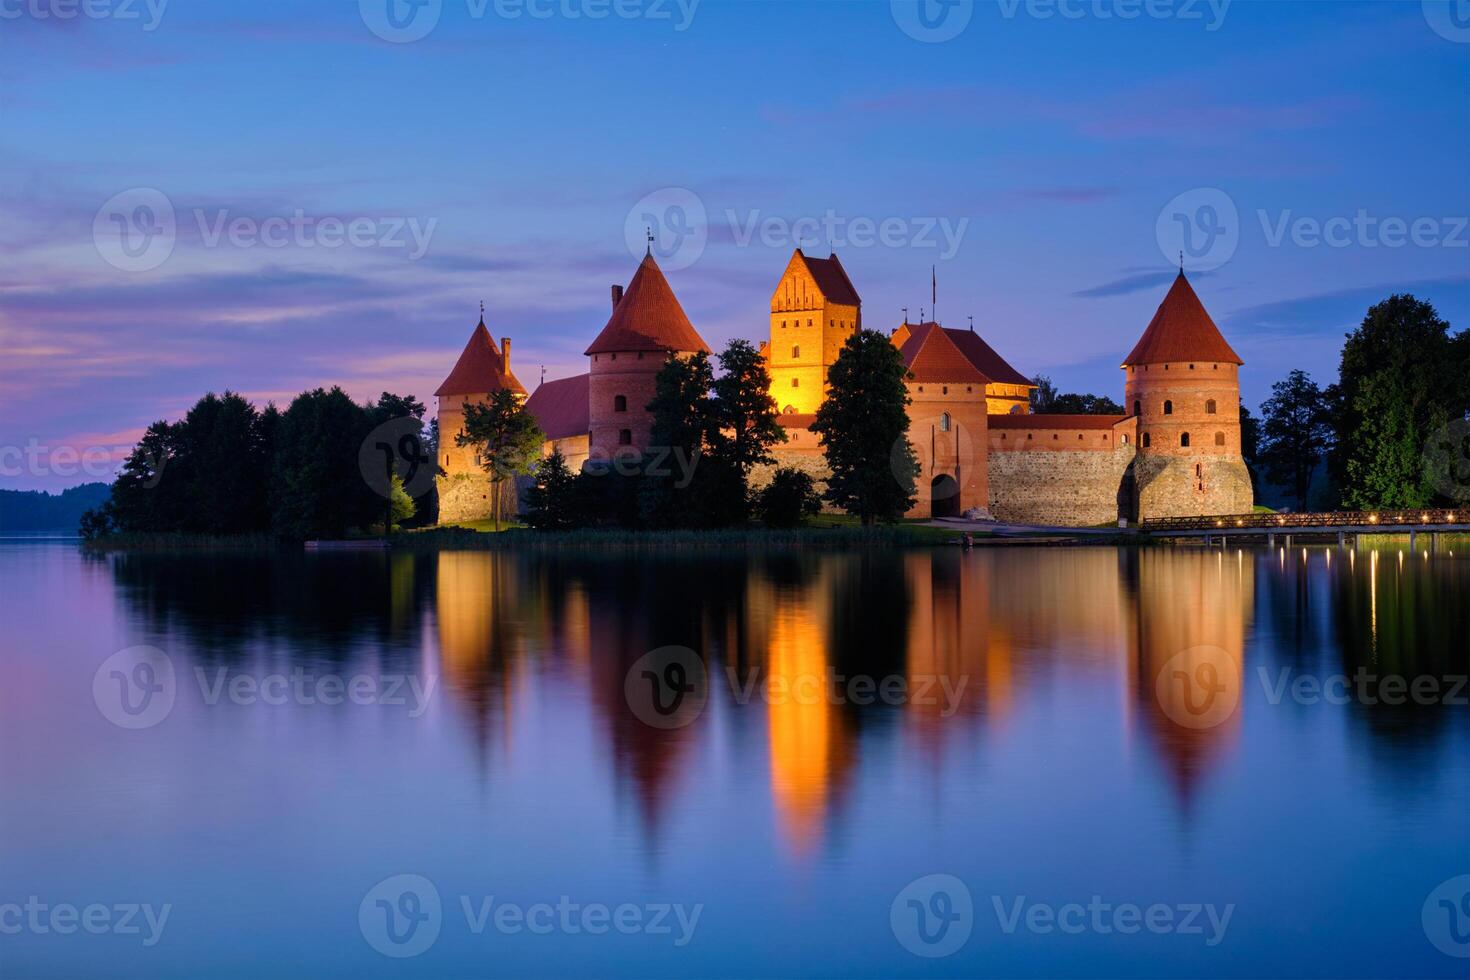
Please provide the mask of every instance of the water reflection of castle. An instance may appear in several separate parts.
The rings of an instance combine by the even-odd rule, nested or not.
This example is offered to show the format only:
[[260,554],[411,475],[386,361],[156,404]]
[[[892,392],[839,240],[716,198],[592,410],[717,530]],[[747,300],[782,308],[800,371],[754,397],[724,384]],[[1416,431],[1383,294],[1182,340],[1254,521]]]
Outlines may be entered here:
[[[513,700],[486,688],[515,682],[517,656],[532,645],[577,666],[572,675],[585,683],[620,783],[632,789],[650,833],[717,713],[743,746],[762,747],[778,830],[792,851],[807,852],[821,843],[859,768],[865,729],[893,734],[937,766],[956,735],[971,742],[1007,728],[1009,714],[1030,688],[1088,681],[1096,687],[1064,694],[1070,710],[1094,711],[1138,733],[1182,797],[1235,738],[1235,712],[1208,726],[1194,725],[1181,692],[1156,682],[1177,654],[1199,648],[1216,651],[1210,670],[1238,700],[1253,591],[1249,566],[1215,553],[1078,549],[997,553],[921,552],[900,557],[840,555],[739,559],[694,571],[682,562],[564,561],[529,576],[534,560],[478,553],[440,556],[438,600],[439,641],[448,685],[476,706]],[[623,687],[626,670],[648,650],[671,642],[686,645],[709,657],[713,705],[689,727],[666,732],[646,726],[627,709]],[[901,704],[853,697],[849,679],[864,676],[899,685],[910,694]],[[811,677],[820,681],[822,697],[796,697],[790,692]]]
[[[1119,732],[1121,748],[1177,800],[1186,816],[1237,747],[1262,694],[1254,679],[1261,668],[1353,675],[1360,667],[1412,677],[1465,675],[1470,561],[1346,553],[1269,554],[1192,550],[1077,548],[883,553],[587,555],[490,553],[305,555],[124,554],[102,560],[132,634],[165,638],[181,669],[286,657],[324,669],[441,672],[441,715],[426,717],[433,737],[472,745],[487,786],[507,770],[575,764],[603,773],[646,839],[655,840],[670,806],[699,800],[699,780],[750,789],[751,821],[765,820],[795,854],[834,846],[854,817],[868,814],[895,769],[940,807],[947,774],[1012,752],[1025,772],[1057,764],[1052,733],[1063,728],[1092,740]],[[715,681],[709,705],[690,726],[670,731],[651,729],[630,711],[623,692],[629,667],[651,649],[673,643],[701,652]],[[1348,707],[1353,731],[1368,736],[1386,774],[1400,771],[1396,753],[1440,751],[1449,711]],[[774,696],[812,675],[897,680],[913,693],[935,676],[964,681],[959,700],[884,702]],[[282,708],[281,725],[301,723],[301,738],[353,737],[320,724],[363,720],[362,711],[296,716]]]

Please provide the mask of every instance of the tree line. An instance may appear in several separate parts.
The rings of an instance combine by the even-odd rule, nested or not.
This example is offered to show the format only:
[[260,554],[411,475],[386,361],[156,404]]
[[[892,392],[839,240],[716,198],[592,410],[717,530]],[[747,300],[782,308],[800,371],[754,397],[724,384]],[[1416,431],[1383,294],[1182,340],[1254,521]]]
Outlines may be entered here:
[[1337,380],[1322,388],[1304,371],[1294,370],[1272,386],[1272,395],[1262,405],[1259,447],[1252,462],[1266,479],[1288,491],[1298,511],[1311,508],[1364,510],[1462,504],[1470,500],[1470,428],[1464,423],[1470,414],[1470,329],[1454,334],[1432,305],[1407,294],[1395,294],[1370,308],[1359,326],[1344,338]]
[[153,422],[123,464],[106,503],[84,515],[80,527],[85,538],[120,533],[230,535],[271,535],[288,540],[346,537],[351,532],[372,533],[388,524],[433,523],[436,516],[433,476],[437,427],[424,425],[425,406],[414,397],[383,393],[375,403],[357,404],[338,387],[302,392],[283,411],[271,404],[261,411],[238,393],[206,394],[178,422]]

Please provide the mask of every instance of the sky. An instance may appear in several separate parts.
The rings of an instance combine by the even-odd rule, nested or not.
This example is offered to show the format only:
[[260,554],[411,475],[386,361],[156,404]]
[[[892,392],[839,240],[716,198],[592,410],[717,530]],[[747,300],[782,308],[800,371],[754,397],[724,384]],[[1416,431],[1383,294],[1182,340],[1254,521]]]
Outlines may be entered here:
[[609,316],[609,285],[629,281],[652,228],[655,253],[692,321],[711,347],[768,334],[769,297],[794,248],[840,256],[863,299],[864,326],[885,330],[931,309],[931,269],[943,324],[974,327],[1022,373],[1121,400],[1120,362],[1146,326],[1180,264],[1241,358],[1244,401],[1253,409],[1293,367],[1332,382],[1342,339],[1375,300],[1406,290],[1432,303],[1456,329],[1470,328],[1470,2],[1248,0],[486,0],[0,0],[0,488],[53,490],[104,478],[151,421],[177,418],[205,391],[237,390],[260,405],[336,383],[361,400],[388,390],[431,399],[484,309],[492,333],[513,338],[512,368],[526,386],[587,370],[582,352]]

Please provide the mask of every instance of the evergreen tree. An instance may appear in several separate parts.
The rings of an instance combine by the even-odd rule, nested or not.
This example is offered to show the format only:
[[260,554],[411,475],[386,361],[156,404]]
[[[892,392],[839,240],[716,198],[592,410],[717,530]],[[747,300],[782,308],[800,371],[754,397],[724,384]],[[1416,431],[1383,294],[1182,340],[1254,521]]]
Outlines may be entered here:
[[803,520],[820,512],[822,498],[816,493],[814,479],[804,471],[789,467],[783,467],[775,470],[770,483],[757,495],[761,519],[770,528],[789,528],[799,526]]
[[1312,476],[1327,450],[1331,436],[1331,421],[1321,389],[1304,371],[1294,369],[1287,378],[1274,384],[1271,397],[1262,405],[1263,419],[1259,458],[1267,477],[1274,483],[1291,490],[1298,512],[1307,509]]
[[365,528],[383,520],[383,504],[364,479],[359,466],[360,449],[370,429],[368,412],[349,398],[338,386],[328,391],[320,388],[298,395],[279,419],[274,477],[276,490],[272,498],[272,525],[276,533],[287,539],[341,538],[352,528]]
[[907,438],[909,424],[906,380],[908,373],[897,348],[881,333],[864,329],[850,335],[828,375],[829,393],[811,429],[819,434],[831,473],[825,499],[859,517],[865,527],[880,521],[897,521],[915,503],[918,460]]
[[554,447],[552,452],[540,461],[536,469],[535,482],[526,492],[527,508],[525,520],[528,525],[539,530],[561,530],[579,526],[588,520],[588,503],[583,500],[583,487],[577,476],[571,473],[560,450]]
[[500,530],[503,491],[501,485],[515,477],[531,474],[539,460],[545,436],[533,416],[512,392],[501,390],[491,393],[488,402],[466,403],[464,411],[464,428],[457,438],[457,445],[464,447],[473,447],[492,484],[492,511],[495,529]]
[[770,448],[786,441],[786,435],[778,420],[777,404],[770,393],[771,379],[763,358],[755,346],[743,339],[731,340],[719,358],[723,374],[713,382],[713,396],[710,408],[713,424],[709,434],[712,454],[725,460],[739,470],[744,480],[754,465],[774,463]]
[[1046,375],[1039,375],[1032,381],[1036,386],[1032,391],[1030,397],[1032,413],[1040,414],[1127,415],[1125,408],[1107,396],[1090,394],[1060,393]]

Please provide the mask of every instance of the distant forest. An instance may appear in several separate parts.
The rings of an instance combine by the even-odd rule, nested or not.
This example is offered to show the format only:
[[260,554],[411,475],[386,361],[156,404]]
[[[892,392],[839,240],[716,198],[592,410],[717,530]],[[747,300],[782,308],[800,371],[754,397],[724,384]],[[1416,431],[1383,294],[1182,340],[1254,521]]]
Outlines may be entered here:
[[37,491],[0,490],[0,533],[55,531],[76,532],[80,518],[83,513],[104,503],[109,497],[110,489],[107,484],[98,482],[85,484],[54,495]]

